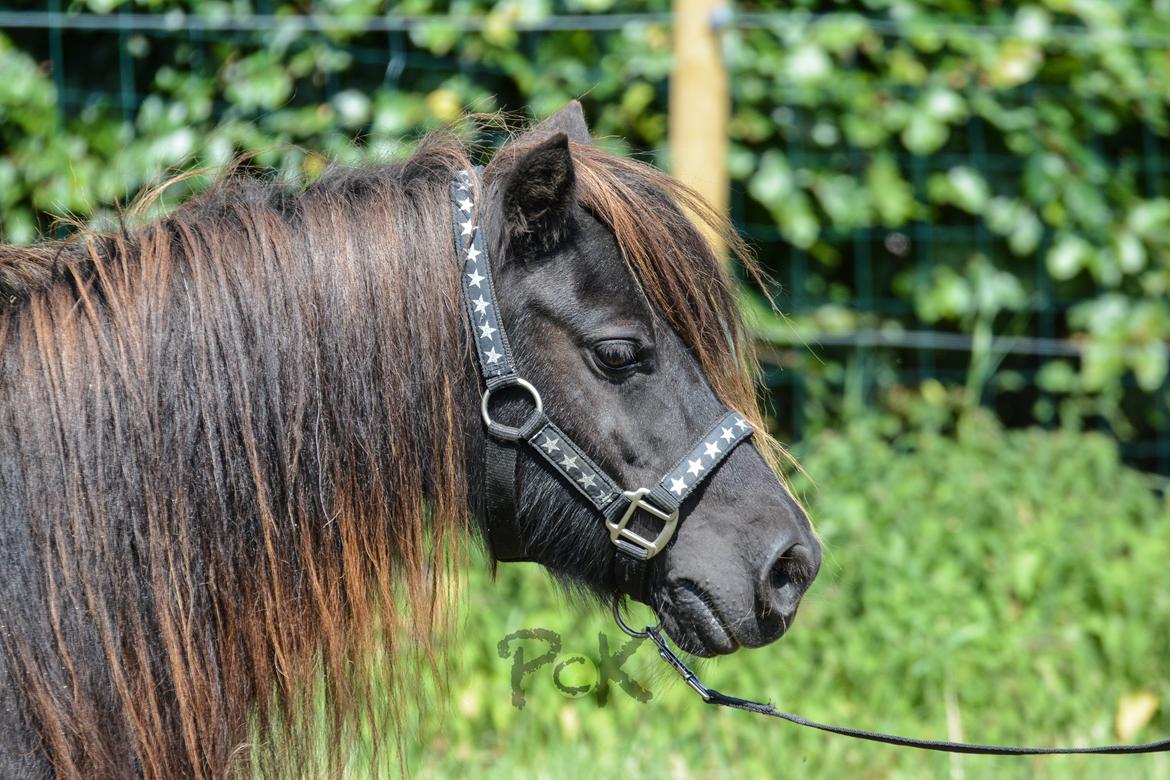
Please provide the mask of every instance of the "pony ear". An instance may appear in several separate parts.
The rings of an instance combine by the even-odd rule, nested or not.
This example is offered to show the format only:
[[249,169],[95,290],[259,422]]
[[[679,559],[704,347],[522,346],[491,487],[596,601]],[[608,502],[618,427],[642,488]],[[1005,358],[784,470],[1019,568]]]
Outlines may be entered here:
[[579,101],[573,99],[562,109],[542,122],[535,128],[535,132],[563,133],[571,140],[577,143],[585,145],[592,145],[592,138],[583,113],[582,107]]
[[509,249],[513,251],[550,249],[560,244],[568,230],[571,220],[571,210],[576,200],[574,168],[566,134],[559,132],[546,139],[541,140],[520,152],[503,181],[502,199]]

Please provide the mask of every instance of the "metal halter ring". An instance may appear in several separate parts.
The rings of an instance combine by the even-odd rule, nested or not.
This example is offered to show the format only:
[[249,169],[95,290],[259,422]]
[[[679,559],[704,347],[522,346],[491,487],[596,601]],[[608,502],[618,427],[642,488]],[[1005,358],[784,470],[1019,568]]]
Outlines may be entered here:
[[660,631],[662,627],[661,620],[655,627],[647,626],[646,630],[640,631],[636,631],[629,626],[622,617],[621,612],[621,606],[623,598],[621,595],[615,593],[612,604],[613,616],[617,624],[622,631],[632,637],[642,639],[649,638],[652,631],[655,632]]
[[[501,381],[486,389],[482,397],[481,406],[482,418],[489,433],[499,439],[512,442],[518,441],[543,418],[543,409],[542,398],[537,390],[532,384],[518,376],[513,375],[502,379]],[[493,420],[490,415],[489,408],[491,396],[495,391],[513,386],[521,388],[531,396],[535,406],[533,412],[523,424],[515,427],[501,424]]]

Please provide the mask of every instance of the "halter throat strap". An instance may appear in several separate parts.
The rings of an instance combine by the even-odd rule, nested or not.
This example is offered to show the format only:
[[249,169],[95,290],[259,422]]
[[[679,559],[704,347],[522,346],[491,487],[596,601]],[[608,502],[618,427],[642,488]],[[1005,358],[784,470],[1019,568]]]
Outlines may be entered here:
[[[487,433],[484,464],[488,542],[495,560],[502,562],[532,560],[533,551],[529,550],[516,524],[517,456],[521,446],[543,459],[573,492],[600,515],[616,548],[613,579],[622,593],[648,604],[647,579],[649,561],[666,547],[676,532],[681,504],[726,458],[733,449],[752,434],[753,429],[739,414],[727,410],[679,460],[652,486],[626,490],[545,414],[539,390],[519,375],[498,308],[496,290],[477,203],[483,167],[457,172],[451,184],[454,241],[457,257],[461,263],[463,300],[482,384],[481,414]],[[491,417],[494,394],[509,388],[528,394],[532,409],[524,421],[515,426],[504,424]]]

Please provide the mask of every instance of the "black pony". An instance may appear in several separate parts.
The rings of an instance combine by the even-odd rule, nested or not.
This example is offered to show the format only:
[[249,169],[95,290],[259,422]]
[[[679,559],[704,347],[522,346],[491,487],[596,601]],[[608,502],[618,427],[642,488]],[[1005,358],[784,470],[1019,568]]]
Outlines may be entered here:
[[[453,175],[472,164],[465,145],[441,133],[400,164],[365,170],[332,170],[304,190],[232,176],[159,221],[109,234],[83,232],[67,243],[0,250],[0,778],[208,778],[341,773],[355,739],[394,729],[380,703],[413,685],[394,660],[410,649],[432,650],[466,541],[482,530],[484,436],[471,332],[464,318],[449,195]],[[691,219],[696,217],[737,247],[725,224],[693,193],[652,168],[604,154],[592,146],[575,104],[503,149],[486,169],[481,204],[502,314],[520,370],[542,389],[546,411],[604,470],[632,488],[659,477],[727,405],[761,429],[749,372],[751,361],[730,278]],[[819,565],[819,549],[804,515],[773,473],[779,449],[759,432],[683,505],[678,534],[649,570],[649,600],[680,647],[703,656],[766,643],[783,634]],[[598,514],[536,457],[520,454],[514,523],[530,554],[568,583],[612,595],[614,546]]]

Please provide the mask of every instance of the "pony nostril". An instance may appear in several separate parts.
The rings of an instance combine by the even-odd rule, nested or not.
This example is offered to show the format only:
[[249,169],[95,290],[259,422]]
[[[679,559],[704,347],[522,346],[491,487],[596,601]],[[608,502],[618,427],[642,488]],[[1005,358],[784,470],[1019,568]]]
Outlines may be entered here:
[[795,611],[803,594],[816,575],[817,557],[808,547],[800,543],[795,543],[776,555],[769,564],[764,567],[757,595],[763,612],[788,617]]
[[770,573],[770,586],[773,591],[780,591],[792,584],[791,566],[785,560],[779,559],[773,563]]

